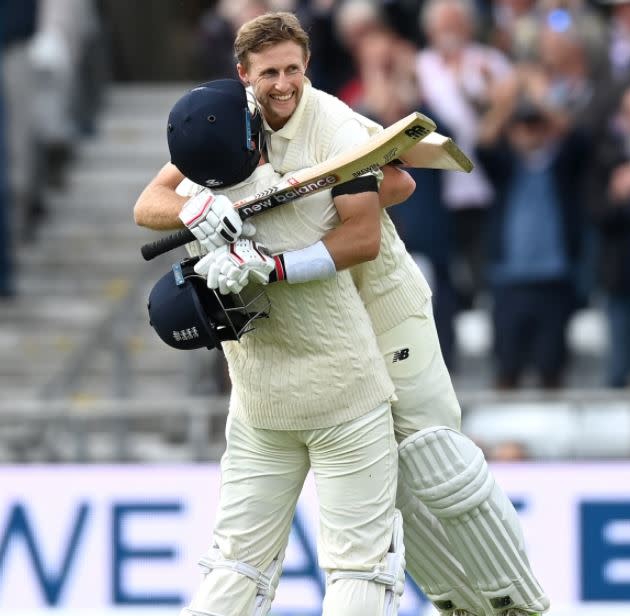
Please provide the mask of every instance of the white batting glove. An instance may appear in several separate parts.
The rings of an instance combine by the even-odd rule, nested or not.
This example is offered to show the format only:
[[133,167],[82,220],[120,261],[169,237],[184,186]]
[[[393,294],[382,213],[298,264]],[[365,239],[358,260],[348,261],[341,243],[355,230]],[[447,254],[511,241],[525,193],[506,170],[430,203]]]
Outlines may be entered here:
[[180,219],[207,251],[211,252],[217,248],[226,244],[235,242],[241,235],[248,237],[253,236],[255,229],[253,224],[241,220],[231,201],[225,195],[215,195],[209,190],[205,189],[185,203],[179,215]]
[[250,282],[254,281],[262,284],[266,284],[273,280],[284,279],[281,262],[268,254],[264,247],[251,240],[241,238],[234,243],[220,247],[204,257],[194,267],[196,273],[207,278],[207,287],[218,290],[221,294],[238,293]]

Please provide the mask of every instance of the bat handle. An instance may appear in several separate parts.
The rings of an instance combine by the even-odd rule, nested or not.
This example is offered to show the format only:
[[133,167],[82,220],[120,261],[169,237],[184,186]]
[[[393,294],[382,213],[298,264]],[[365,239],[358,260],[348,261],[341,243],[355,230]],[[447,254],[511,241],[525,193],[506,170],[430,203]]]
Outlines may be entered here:
[[141,248],[141,253],[144,259],[148,261],[162,254],[193,241],[195,237],[190,230],[186,228],[169,235],[163,237],[155,241],[145,244]]

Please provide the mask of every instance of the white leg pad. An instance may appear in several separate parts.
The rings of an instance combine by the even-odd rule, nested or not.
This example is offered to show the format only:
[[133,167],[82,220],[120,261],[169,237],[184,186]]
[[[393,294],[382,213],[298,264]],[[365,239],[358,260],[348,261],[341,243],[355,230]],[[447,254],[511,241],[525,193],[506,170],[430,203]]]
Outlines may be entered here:
[[[199,562],[205,574],[202,583],[190,605],[181,612],[181,616],[223,616],[224,608],[219,611],[210,611],[210,605],[215,605],[217,601],[225,603],[226,598],[223,593],[229,594],[228,587],[238,598],[229,613],[242,612],[235,604],[242,601],[252,605],[250,597],[254,595],[250,616],[265,616],[269,613],[281,575],[284,556],[284,549],[264,571],[246,563],[234,560],[229,560],[222,557],[218,547],[213,546]],[[223,578],[213,584],[212,575]]]
[[399,449],[400,466],[407,478],[410,490],[440,521],[451,546],[468,577],[491,604],[494,613],[499,613],[509,608],[518,608],[532,612],[542,612],[549,608],[549,601],[532,572],[524,548],[524,542],[519,520],[513,506],[491,474],[482,452],[470,439],[461,433],[446,427],[433,427],[413,434],[401,443]]
[[378,616],[397,616],[401,597],[403,592],[405,580],[405,550],[403,540],[403,522],[401,514],[397,509],[394,513],[394,525],[391,544],[388,552],[381,563],[371,571],[333,571],[328,574],[326,580],[327,589],[337,583],[347,581],[372,583],[377,585],[384,586],[385,590],[382,606],[378,608],[377,612],[373,612],[374,604],[363,607],[355,605],[351,608],[358,608],[357,613],[367,614],[378,613]]
[[484,596],[478,593],[455,555],[449,540],[440,521],[424,504],[414,497],[406,484],[406,474],[401,467],[398,478],[397,505],[403,516],[406,569],[441,615],[449,616],[457,609],[464,610],[471,616],[483,616],[487,613],[491,613],[491,608]]

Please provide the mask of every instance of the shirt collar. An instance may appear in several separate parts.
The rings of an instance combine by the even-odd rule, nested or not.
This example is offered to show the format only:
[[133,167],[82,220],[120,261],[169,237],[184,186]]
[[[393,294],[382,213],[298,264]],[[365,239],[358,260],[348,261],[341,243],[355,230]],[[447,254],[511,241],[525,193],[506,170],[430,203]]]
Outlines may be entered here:
[[294,138],[301,124],[301,122],[312,87],[310,80],[305,76],[303,90],[301,98],[293,114],[284,126],[275,132],[268,124],[266,120],[264,120],[264,128],[266,132],[290,140]]

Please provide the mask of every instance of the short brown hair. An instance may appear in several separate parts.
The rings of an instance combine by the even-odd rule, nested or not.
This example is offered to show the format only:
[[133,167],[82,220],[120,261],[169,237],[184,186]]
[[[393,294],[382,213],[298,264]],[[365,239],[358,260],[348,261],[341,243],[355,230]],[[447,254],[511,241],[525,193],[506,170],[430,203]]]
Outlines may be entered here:
[[246,67],[248,63],[248,53],[256,53],[275,44],[286,41],[292,41],[298,44],[303,50],[306,60],[310,55],[310,40],[295,14],[288,12],[274,12],[261,15],[247,22],[240,27],[237,33],[234,45],[234,50],[236,61]]

